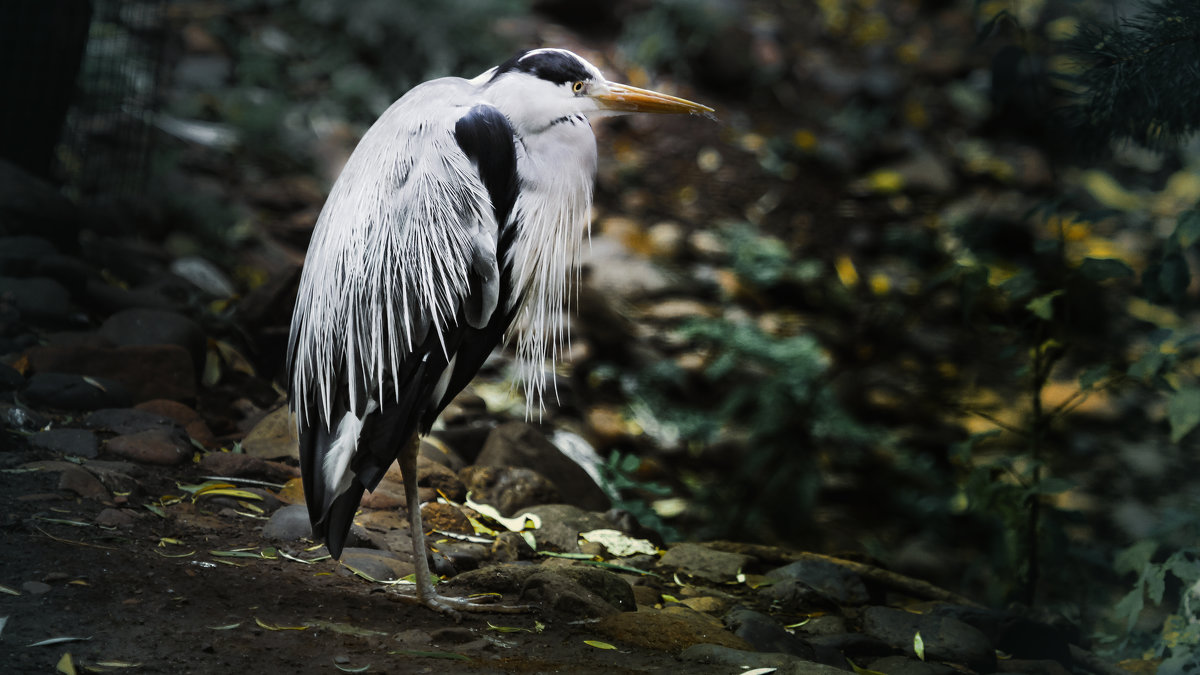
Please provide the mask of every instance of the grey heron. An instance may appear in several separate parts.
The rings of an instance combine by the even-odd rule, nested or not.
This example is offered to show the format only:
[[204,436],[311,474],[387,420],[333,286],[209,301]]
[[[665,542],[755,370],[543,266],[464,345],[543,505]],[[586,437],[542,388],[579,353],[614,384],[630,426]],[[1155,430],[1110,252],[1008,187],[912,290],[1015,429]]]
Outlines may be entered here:
[[471,380],[495,346],[508,337],[514,340],[528,400],[539,402],[545,379],[543,363],[561,354],[573,271],[589,218],[598,151],[588,116],[632,112],[712,114],[711,108],[679,98],[607,81],[596,67],[570,51],[546,48],[524,52],[473,79],[441,78],[418,85],[392,104],[364,135],[338,177],[316,222],[301,276],[288,345],[289,404],[298,428],[304,491],[314,535],[325,540],[332,557],[339,558],[364,491],[374,489],[394,460],[400,462],[412,536],[417,596],[422,605],[444,612],[495,608],[436,593],[426,555],[416,476],[419,435],[428,433],[441,411]]

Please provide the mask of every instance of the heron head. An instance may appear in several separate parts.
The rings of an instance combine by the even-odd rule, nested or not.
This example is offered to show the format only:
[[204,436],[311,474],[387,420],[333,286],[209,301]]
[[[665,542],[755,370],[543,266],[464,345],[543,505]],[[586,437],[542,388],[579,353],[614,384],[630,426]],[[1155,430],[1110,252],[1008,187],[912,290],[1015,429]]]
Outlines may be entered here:
[[685,113],[712,116],[712,108],[680,98],[607,80],[598,68],[574,53],[564,49],[544,48],[524,52],[473,80],[487,88],[505,113],[518,125],[536,127],[550,124],[563,117],[581,114],[595,116],[629,113]]

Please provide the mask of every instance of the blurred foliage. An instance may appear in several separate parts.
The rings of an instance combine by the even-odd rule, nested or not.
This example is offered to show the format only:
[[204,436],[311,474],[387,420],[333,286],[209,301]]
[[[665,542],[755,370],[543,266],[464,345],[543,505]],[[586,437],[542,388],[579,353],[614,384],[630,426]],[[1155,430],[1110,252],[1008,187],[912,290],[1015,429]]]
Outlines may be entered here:
[[[305,155],[313,129],[341,119],[370,123],[406,90],[427,79],[450,75],[472,77],[510,56],[518,49],[498,26],[526,14],[528,0],[453,0],[435,3],[387,0],[361,0],[349,3],[332,0],[233,0],[230,12],[220,13],[208,20],[208,30],[230,51],[235,68],[223,92],[203,91],[174,105],[177,114],[231,124],[239,133],[240,151],[259,162],[291,166]],[[249,31],[244,23],[252,18],[255,27]]]
[[[704,366],[697,372],[688,372],[672,361],[662,361],[641,372],[630,388],[636,415],[654,415],[655,426],[666,425],[677,442],[696,448],[721,446],[732,442],[744,450],[721,480],[696,484],[694,502],[706,505],[699,536],[744,536],[759,529],[797,540],[804,533],[808,522],[795,516],[810,511],[815,502],[825,461],[851,466],[870,443],[882,440],[879,434],[854,418],[837,398],[831,356],[815,336],[790,329],[769,332],[749,319],[695,318],[678,328],[678,336],[704,355]],[[724,230],[733,267],[752,291],[765,292],[785,284],[818,280],[821,266],[815,262],[793,262],[780,241],[755,235],[749,226],[737,225]]]
[[717,38],[722,28],[731,24],[736,10],[734,4],[718,0],[657,0],[648,4],[644,10],[625,20],[623,31],[617,42],[632,61],[650,70],[673,72],[684,77],[693,76],[693,65]]
[[1071,70],[1057,75],[1074,95],[1069,111],[1071,121],[1087,143],[1105,147],[1113,139],[1127,138],[1150,147],[1167,148],[1200,129],[1200,87],[1196,86],[1196,64],[1200,62],[1200,5],[1192,0],[1155,0],[1144,4],[1138,14],[1118,23],[1083,22],[1069,43],[1068,48],[1078,61]]
[[667,542],[680,540],[680,532],[674,527],[666,523],[647,500],[665,497],[672,493],[671,488],[658,483],[638,480],[635,475],[641,464],[641,458],[633,454],[624,454],[615,450],[599,468],[602,487],[611,495],[615,495],[612,504],[614,508],[629,512],[641,525],[655,531]]

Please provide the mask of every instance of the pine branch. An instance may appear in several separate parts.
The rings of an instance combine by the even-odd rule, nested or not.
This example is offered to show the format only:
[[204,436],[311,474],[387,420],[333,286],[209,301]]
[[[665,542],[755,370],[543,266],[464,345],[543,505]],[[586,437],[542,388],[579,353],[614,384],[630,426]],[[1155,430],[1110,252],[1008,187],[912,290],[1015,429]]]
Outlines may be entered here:
[[1067,111],[1068,118],[1080,133],[1084,142],[1105,147],[1113,140],[1127,138],[1152,148],[1163,148],[1180,142],[1200,129],[1200,3],[1193,0],[1156,0],[1145,5],[1141,14],[1118,24],[1083,24],[1068,46],[1083,68],[1070,82],[1078,89]]

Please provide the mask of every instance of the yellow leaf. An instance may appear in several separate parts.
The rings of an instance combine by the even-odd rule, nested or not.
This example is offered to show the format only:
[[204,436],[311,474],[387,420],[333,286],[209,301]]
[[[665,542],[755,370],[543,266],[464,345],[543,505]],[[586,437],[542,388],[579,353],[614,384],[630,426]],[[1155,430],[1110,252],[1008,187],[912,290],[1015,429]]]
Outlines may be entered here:
[[856,268],[851,259],[847,256],[843,255],[838,258],[835,264],[836,272],[842,284],[848,288],[853,288],[859,283],[859,276]]
[[854,672],[858,675],[884,675],[883,673],[865,668],[860,667],[856,665],[852,660],[847,659],[847,661],[851,666]]
[[885,170],[875,171],[866,178],[866,187],[871,191],[877,193],[888,194],[899,192],[904,186],[904,176],[895,170]]
[[1101,170],[1089,170],[1083,174],[1082,179],[1083,186],[1098,202],[1104,206],[1122,211],[1132,211],[1142,209],[1145,201],[1139,196],[1127,190],[1111,176]]
[[245,490],[230,488],[215,488],[198,492],[196,497],[203,496],[225,496],[232,497],[236,499],[251,500],[256,500],[261,501],[263,498],[259,495]]
[[57,672],[63,673],[66,675],[76,675],[77,672],[70,652],[65,652],[56,665]]
[[918,630],[913,637],[913,646],[914,652],[919,659],[923,661],[925,660],[925,647],[922,636]]
[[253,366],[238,350],[228,343],[220,340],[216,340],[215,345],[223,361],[236,371],[249,375],[255,375]]
[[594,640],[585,640],[584,643],[592,647],[599,649],[610,650],[614,650],[618,648],[608,643],[603,642]]
[[283,488],[275,496],[282,502],[289,505],[305,503],[303,484],[301,478],[297,477],[289,480],[285,483]]
[[1162,328],[1173,328],[1178,326],[1180,322],[1179,316],[1165,308],[1151,303],[1141,298],[1131,298],[1127,303],[1127,312],[1134,318],[1154,324]]

